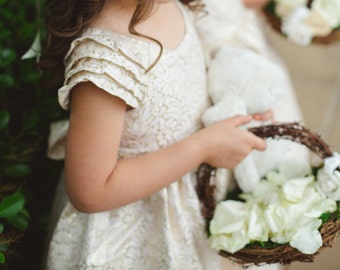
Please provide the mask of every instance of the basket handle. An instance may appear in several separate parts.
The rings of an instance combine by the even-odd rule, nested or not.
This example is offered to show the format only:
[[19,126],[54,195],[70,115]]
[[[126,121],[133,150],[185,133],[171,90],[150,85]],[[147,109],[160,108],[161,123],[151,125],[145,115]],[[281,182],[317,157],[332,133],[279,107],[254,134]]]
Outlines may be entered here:
[[283,123],[267,125],[263,126],[255,127],[248,129],[249,131],[262,138],[270,138],[279,139],[277,138],[285,139],[297,142],[306,146],[313,152],[323,159],[332,156],[333,154],[328,145],[323,141],[319,135],[312,132],[301,124],[297,122],[290,123]]
[[[312,132],[308,129],[298,122],[293,122],[289,123],[280,123],[261,126],[248,129],[251,132],[257,136],[262,138],[285,139],[297,142],[306,146],[313,152],[323,159],[333,156],[333,154],[328,145],[323,141],[319,135]],[[212,218],[216,203],[214,195],[215,190],[215,186],[212,180],[214,176],[216,168],[206,163],[200,165],[197,172],[197,184],[196,188],[197,194],[201,203],[201,211],[203,216],[209,220]],[[340,171],[339,166],[336,170]]]

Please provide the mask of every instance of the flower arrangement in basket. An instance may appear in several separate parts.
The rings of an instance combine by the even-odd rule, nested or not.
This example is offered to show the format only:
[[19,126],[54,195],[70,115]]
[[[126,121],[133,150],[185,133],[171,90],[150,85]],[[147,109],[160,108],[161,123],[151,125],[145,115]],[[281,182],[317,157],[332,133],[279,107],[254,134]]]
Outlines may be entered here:
[[272,27],[296,44],[303,46],[307,46],[312,43],[325,44],[329,44],[340,40],[340,1],[338,0],[270,0],[264,8],[264,13],[267,20]]
[[236,190],[233,194],[223,201],[216,203],[214,195],[215,187],[211,182],[215,168],[203,163],[198,170],[198,181],[197,190],[202,206],[202,213],[207,221],[209,240],[211,247],[219,251],[220,255],[227,257],[244,266],[275,263],[288,264],[294,261],[311,262],[323,247],[331,246],[338,235],[340,230],[340,157],[339,153],[332,153],[327,145],[321,138],[298,123],[284,123],[258,127],[249,129],[256,135],[263,138],[286,139],[303,144],[319,157],[322,162],[315,166],[298,161],[290,162],[284,162],[275,170],[268,172],[252,193],[242,193]]

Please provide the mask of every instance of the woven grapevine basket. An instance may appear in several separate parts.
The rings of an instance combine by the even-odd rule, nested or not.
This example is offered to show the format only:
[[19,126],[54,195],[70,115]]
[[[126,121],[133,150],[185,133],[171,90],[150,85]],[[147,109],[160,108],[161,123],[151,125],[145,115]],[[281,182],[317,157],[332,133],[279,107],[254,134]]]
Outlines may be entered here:
[[[274,10],[274,5],[273,1],[269,1],[269,2],[265,7],[263,10],[263,14],[265,15],[266,20],[273,29],[277,32],[284,36],[284,33],[282,33],[281,28],[281,19],[275,14],[274,13],[273,8]],[[325,45],[340,41],[340,28],[335,28],[329,35],[323,36],[315,36],[312,41],[312,43],[319,44],[323,44]],[[310,7],[313,1],[314,0],[309,0],[307,4],[307,7],[311,8]]]
[[[322,226],[319,230],[322,236],[323,244],[316,253],[310,255],[302,253],[288,244],[283,244],[272,247],[268,245],[258,244],[247,245],[242,249],[233,254],[223,250],[219,250],[219,254],[232,260],[246,268],[252,265],[270,264],[272,263],[289,264],[295,261],[304,262],[313,262],[316,255],[325,247],[331,247],[333,243],[338,236],[340,231],[340,218],[334,213]],[[298,123],[284,123],[262,126],[249,129],[254,134],[262,138],[284,139],[293,141],[305,145],[310,150],[322,159],[329,157],[333,155],[328,145],[321,139],[319,135],[313,133]],[[215,168],[207,164],[202,164],[197,171],[198,177],[197,191],[201,204],[201,211],[207,223],[207,231],[209,231],[209,224],[213,216],[216,204],[215,197],[215,187],[211,181],[214,174]],[[340,171],[340,167],[336,169]]]

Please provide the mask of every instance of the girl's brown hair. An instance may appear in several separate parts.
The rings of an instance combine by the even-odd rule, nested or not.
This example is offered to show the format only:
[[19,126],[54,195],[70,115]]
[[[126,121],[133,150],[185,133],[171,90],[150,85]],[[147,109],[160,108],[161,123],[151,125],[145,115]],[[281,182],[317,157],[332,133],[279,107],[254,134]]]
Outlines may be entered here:
[[[52,68],[63,69],[63,59],[69,49],[71,42],[80,35],[83,30],[89,25],[102,9],[106,0],[46,0],[46,14],[45,23],[47,34],[47,45],[39,64],[42,69],[47,69]],[[143,36],[136,31],[135,27],[146,18],[150,13],[154,4],[155,0],[136,0],[136,7],[129,25],[129,32],[135,35]],[[202,9],[203,5],[200,0],[180,0],[183,4],[187,5],[190,9],[195,10]],[[146,37],[160,45],[161,50],[162,52],[162,46],[159,41],[156,40],[151,37]]]

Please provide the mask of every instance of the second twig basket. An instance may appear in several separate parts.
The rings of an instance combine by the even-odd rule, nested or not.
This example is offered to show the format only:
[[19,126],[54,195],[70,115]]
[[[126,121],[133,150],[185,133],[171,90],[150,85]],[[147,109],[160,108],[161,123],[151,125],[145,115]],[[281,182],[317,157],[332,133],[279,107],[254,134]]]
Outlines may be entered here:
[[[284,36],[286,35],[282,32],[282,19],[275,12],[275,8],[276,2],[275,0],[271,0],[265,7],[263,10],[263,13],[268,24],[277,32]],[[340,41],[340,26],[332,30],[329,34],[323,36],[317,35],[313,37],[312,42],[312,43],[322,45],[326,45],[334,43]],[[308,0],[306,4],[306,7],[311,8],[311,7],[313,0]]]

